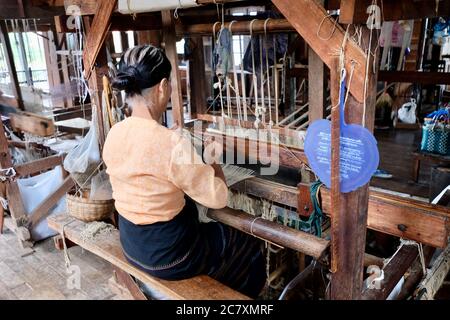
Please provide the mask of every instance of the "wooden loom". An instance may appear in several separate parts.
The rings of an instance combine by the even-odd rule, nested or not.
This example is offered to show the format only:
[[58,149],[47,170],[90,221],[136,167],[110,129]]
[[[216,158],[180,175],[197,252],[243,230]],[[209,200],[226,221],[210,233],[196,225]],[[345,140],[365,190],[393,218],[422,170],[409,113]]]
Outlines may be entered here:
[[[366,227],[396,236],[441,248],[447,247],[450,211],[445,208],[371,189],[367,185],[349,194],[341,194],[335,188],[321,190],[322,208],[332,218],[331,257],[332,276],[330,299],[359,299],[369,294],[363,290],[363,273]],[[337,78],[335,61],[329,53],[331,48],[340,48],[344,38],[344,30],[339,26],[333,31],[335,24],[329,19],[323,6],[312,0],[271,0],[287,20],[269,23],[267,27],[274,31],[297,31],[311,47],[310,56],[314,62],[309,72],[316,75],[317,80],[312,84],[317,92],[323,92],[323,78],[324,63],[330,68],[334,85]],[[373,130],[375,98],[376,73],[368,76],[368,90],[364,96],[364,69],[368,58],[356,43],[349,41],[345,49],[346,67],[350,70],[350,61],[356,61],[357,65],[351,88],[346,117],[349,123],[360,123],[364,120],[368,129]],[[100,91],[102,82],[97,80],[105,71],[102,45],[106,31],[120,28],[120,23],[125,17],[112,17],[116,1],[98,1],[97,9],[85,13],[96,13],[88,37],[89,51],[85,52],[85,68],[91,85]],[[279,204],[297,208],[300,214],[310,204],[305,196],[305,184],[297,188],[254,178],[234,186],[235,190],[267,199]],[[178,65],[175,47],[175,35],[179,33],[195,35],[210,34],[213,25],[182,25],[174,23],[171,12],[163,12],[160,16],[155,13],[156,21],[146,29],[160,29],[163,25],[166,52],[173,65]],[[256,227],[260,227],[259,236],[271,241],[302,251],[316,258],[324,258],[329,246],[320,239],[298,233],[293,236],[303,244],[295,245],[292,238],[286,237],[283,232],[276,232],[277,226],[254,223]],[[218,220],[248,232],[248,217],[232,210],[211,211],[210,216]],[[288,147],[280,149],[280,165],[296,169],[301,168],[307,161],[302,149]],[[210,121],[215,119],[204,113],[202,89],[203,74],[197,75],[192,79],[200,79],[191,83],[192,95],[198,118]],[[173,76],[175,84],[172,96],[175,121],[182,124],[183,108],[178,72],[174,67]],[[254,143],[233,136],[235,151],[248,156],[256,153],[250,148],[258,148],[268,143],[258,141]],[[404,261],[400,270],[405,270],[417,256],[417,252],[406,246],[391,263],[398,266],[399,259]],[[310,99],[311,120],[323,118],[323,95],[319,94],[317,99]],[[341,6],[347,20],[361,22],[357,19],[356,10],[349,13],[348,8],[355,5],[356,1],[342,1]],[[248,33],[248,21],[233,25],[234,32]],[[332,37],[326,41],[318,37],[315,31],[320,25],[324,34],[333,33]],[[337,105],[337,88],[331,87],[332,105]],[[389,285],[397,281],[403,273],[398,272],[389,277]],[[336,181],[337,166],[334,160],[332,180]],[[333,133],[333,146],[339,145],[338,135]],[[193,64],[201,58],[202,52],[198,49]],[[363,119],[362,106],[365,102],[367,110]],[[285,135],[294,134],[288,129],[284,129]],[[332,122],[337,123],[336,116],[332,114]],[[400,259],[402,254],[409,259]],[[263,24],[259,23],[260,33]],[[258,31],[257,23],[254,31]],[[225,142],[228,137],[222,137]]]
[[18,185],[16,179],[37,174],[55,167],[62,164],[64,157],[58,155],[32,161],[24,164],[13,166],[9,148],[10,144],[6,138],[3,126],[3,123],[0,127],[0,169],[5,170],[10,168],[14,169],[15,174],[7,177],[5,181],[1,183],[5,192],[2,196],[6,198],[8,202],[10,217],[4,218],[4,214],[3,209],[0,213],[0,231],[2,230],[3,224],[16,234],[24,253],[30,252],[33,242],[30,231],[37,223],[46,218],[52,208],[75,184],[71,177],[66,175],[63,168],[61,168],[66,178],[53,194],[49,195],[43,202],[28,215],[26,213],[22,198],[21,198]]

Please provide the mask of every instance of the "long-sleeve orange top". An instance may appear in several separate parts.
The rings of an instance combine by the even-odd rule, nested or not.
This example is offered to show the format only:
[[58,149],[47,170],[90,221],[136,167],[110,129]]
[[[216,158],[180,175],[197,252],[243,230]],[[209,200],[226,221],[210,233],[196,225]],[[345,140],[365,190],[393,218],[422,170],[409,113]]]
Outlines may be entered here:
[[225,183],[220,178],[216,177],[212,166],[204,164],[201,158],[196,152],[190,140],[182,136],[180,132],[168,129],[153,120],[132,116],[113,126],[110,131],[104,144],[103,157],[112,186],[116,209],[123,217],[136,224],[148,224],[170,220],[180,212],[185,204],[184,195],[186,194],[199,203],[210,208],[222,208],[226,206],[228,189]]

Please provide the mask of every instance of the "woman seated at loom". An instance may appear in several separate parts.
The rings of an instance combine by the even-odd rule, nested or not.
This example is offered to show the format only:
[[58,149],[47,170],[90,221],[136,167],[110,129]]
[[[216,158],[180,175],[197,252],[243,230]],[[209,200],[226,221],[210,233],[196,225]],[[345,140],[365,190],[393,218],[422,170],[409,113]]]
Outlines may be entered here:
[[224,208],[227,203],[227,188],[222,170],[218,164],[206,165],[195,151],[191,142],[176,130],[171,130],[157,123],[167,106],[171,93],[170,75],[171,65],[163,50],[147,45],[128,49],[122,57],[119,66],[119,71],[111,86],[118,90],[125,90],[128,107],[132,109],[131,116],[114,126],[110,131],[104,144],[103,157],[112,185],[116,208],[119,213],[120,238],[124,253],[130,263],[156,277],[169,280],[185,279],[201,274],[205,274],[251,297],[257,297],[265,283],[265,266],[260,241],[235,229],[217,222],[199,223],[196,205],[193,200],[209,208]]

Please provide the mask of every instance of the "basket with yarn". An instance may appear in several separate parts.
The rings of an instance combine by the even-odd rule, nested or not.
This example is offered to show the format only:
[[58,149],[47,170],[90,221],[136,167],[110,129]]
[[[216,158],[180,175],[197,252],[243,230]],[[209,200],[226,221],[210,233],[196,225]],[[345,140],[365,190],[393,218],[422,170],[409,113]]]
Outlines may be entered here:
[[87,192],[81,192],[83,193],[71,194],[66,194],[67,211],[69,215],[77,219],[85,222],[100,221],[110,218],[114,210],[114,199],[102,200],[93,200],[86,196]]
[[110,184],[108,175],[106,174],[105,170],[101,170],[99,173],[90,179],[90,187],[88,188],[82,186],[78,188],[76,192],[66,194],[66,198],[68,214],[76,218],[85,222],[100,221],[109,218],[114,211],[114,201],[112,198],[112,189]]

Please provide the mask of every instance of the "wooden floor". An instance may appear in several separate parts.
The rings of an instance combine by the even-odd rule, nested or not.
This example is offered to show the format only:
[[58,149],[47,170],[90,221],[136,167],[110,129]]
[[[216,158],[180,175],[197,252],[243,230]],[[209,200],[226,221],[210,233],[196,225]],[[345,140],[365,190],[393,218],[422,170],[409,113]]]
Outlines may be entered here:
[[377,187],[394,191],[427,198],[429,197],[429,185],[431,165],[422,161],[419,179],[419,184],[412,181],[412,174],[413,162],[411,157],[411,153],[417,150],[420,144],[421,138],[421,130],[391,129],[389,130],[376,130],[375,134],[378,144],[380,155],[380,164],[379,168],[387,171],[393,175],[393,179],[387,179],[373,178],[371,181],[371,186]]
[[72,264],[79,266],[81,273],[80,289],[71,289],[67,284],[67,280],[70,274],[66,273],[63,252],[56,250],[51,238],[35,245],[35,253],[24,257],[20,257],[16,238],[9,230],[0,236],[0,300],[11,299],[27,300],[32,299],[42,299],[63,300],[68,299],[85,300],[100,300],[121,299],[109,289],[108,280],[112,275],[112,269],[109,263],[88,252],[82,250],[79,246],[68,249]]

